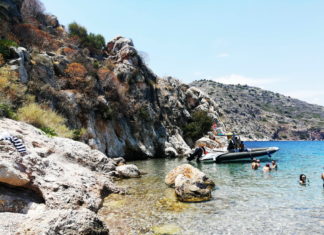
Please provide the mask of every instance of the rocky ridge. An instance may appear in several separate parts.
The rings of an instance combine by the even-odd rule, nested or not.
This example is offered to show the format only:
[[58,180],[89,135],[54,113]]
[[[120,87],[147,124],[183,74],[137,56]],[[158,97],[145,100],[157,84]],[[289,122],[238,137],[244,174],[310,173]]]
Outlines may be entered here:
[[200,80],[192,82],[190,85],[205,91],[218,105],[218,109],[224,114],[221,119],[228,129],[240,134],[246,139],[255,140],[324,140],[324,131],[323,127],[324,121],[324,107],[307,103],[299,100],[276,93],[258,88],[245,85],[228,85],[219,83],[209,80]]

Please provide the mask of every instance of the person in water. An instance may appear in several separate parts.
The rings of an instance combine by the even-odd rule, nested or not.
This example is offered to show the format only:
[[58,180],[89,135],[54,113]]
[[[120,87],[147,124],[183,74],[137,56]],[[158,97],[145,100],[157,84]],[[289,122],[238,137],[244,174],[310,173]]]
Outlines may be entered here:
[[263,167],[263,171],[266,172],[270,172],[271,170],[270,164],[268,163]]
[[271,165],[271,169],[276,170],[277,170],[278,167],[276,162],[277,161],[273,160]]
[[189,154],[191,155],[186,159],[189,161],[193,160],[196,156],[197,157],[196,160],[198,162],[199,162],[201,157],[202,157],[203,154],[206,154],[206,151],[203,145],[202,145],[197,148],[195,150],[193,154]]
[[321,175],[322,181],[323,179],[323,189],[324,187],[324,171]]
[[307,185],[305,184],[309,181],[308,180],[305,174],[301,174],[299,178],[299,181],[300,185]]
[[259,166],[258,165],[255,158],[252,160],[252,162],[251,166],[253,170],[257,170]]
[[260,167],[261,166],[260,161],[258,158],[256,161],[257,166]]

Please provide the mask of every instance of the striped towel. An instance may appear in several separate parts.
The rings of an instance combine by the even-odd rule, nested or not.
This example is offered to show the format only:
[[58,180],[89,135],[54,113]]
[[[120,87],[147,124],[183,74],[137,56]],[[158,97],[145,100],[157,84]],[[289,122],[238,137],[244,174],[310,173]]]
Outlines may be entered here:
[[14,136],[0,136],[0,141],[5,140],[7,140],[11,142],[15,147],[20,154],[27,154],[27,152],[26,148],[22,142],[22,140]]

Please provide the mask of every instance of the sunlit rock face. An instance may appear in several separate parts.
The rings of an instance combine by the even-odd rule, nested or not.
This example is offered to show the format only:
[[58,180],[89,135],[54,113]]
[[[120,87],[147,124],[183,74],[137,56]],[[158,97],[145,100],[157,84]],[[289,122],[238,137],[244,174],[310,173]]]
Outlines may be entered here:
[[[18,138],[22,140],[27,149],[28,155],[22,156],[10,141],[4,140],[0,142],[0,212],[25,214],[24,222],[18,226],[22,234],[31,229],[37,234],[53,231],[64,231],[67,235],[72,231],[100,231],[104,232],[108,231],[95,214],[102,205],[103,198],[110,193],[116,193],[121,192],[112,182],[110,175],[115,170],[118,163],[112,159],[108,158],[98,150],[93,150],[86,144],[68,139],[55,137],[48,137],[38,129],[30,125],[8,119],[0,119],[0,130]],[[50,221],[60,221],[59,224],[50,223]]]
[[[216,121],[220,123],[217,105],[198,89],[190,87],[173,78],[158,78],[146,65],[136,50],[131,40],[119,36],[107,44],[107,57],[99,62],[86,54],[84,50],[75,50],[74,56],[66,56],[63,47],[54,53],[32,53],[27,57],[32,61],[27,68],[29,79],[27,85],[36,96],[38,101],[47,103],[64,115],[67,119],[70,127],[77,129],[85,128],[88,133],[81,139],[94,149],[98,149],[110,157],[123,157],[127,159],[140,159],[169,156],[174,157],[188,153],[190,149],[184,140],[182,128],[190,119],[193,112],[200,110],[206,111]],[[71,77],[66,73],[68,66],[76,60],[87,68],[88,73],[82,77]]]

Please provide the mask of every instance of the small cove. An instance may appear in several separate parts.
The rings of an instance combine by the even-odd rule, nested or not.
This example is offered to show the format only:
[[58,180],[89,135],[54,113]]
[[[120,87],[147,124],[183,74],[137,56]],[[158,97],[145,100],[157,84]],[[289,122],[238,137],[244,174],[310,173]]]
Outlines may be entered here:
[[[111,229],[111,234],[158,234],[161,230],[166,231],[170,234],[301,234],[321,234],[324,229],[324,194],[323,183],[320,178],[320,173],[324,171],[324,142],[298,142],[289,141],[285,142],[246,142],[248,147],[276,146],[280,147],[280,151],[272,156],[278,161],[279,169],[270,173],[263,173],[261,169],[253,172],[249,163],[221,164],[199,164],[192,162],[191,164],[204,172],[215,181],[217,186],[213,193],[213,200],[202,203],[181,203],[176,201],[173,190],[164,185],[164,177],[172,168],[187,162],[185,159],[158,159],[132,162],[147,174],[139,179],[131,179],[118,181],[117,185],[129,187],[129,195],[111,195],[106,198],[104,205],[100,212],[101,217]],[[298,185],[298,178],[301,173],[305,173],[311,182],[307,187]]]

